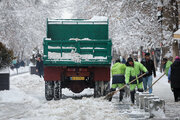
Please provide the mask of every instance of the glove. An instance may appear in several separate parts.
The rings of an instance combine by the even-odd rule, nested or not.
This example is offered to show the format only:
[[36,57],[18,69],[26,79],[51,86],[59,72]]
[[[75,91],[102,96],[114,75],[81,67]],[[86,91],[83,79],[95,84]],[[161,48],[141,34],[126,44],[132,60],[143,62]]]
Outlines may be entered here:
[[149,74],[148,70],[146,73],[147,74]]
[[126,82],[126,86],[129,86],[131,84],[127,83]]

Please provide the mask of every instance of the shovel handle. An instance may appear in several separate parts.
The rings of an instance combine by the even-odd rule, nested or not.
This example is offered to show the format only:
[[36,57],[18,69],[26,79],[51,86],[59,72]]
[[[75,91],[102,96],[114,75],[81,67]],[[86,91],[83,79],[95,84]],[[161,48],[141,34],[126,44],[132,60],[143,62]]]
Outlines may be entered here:
[[152,86],[156,84],[166,73],[165,73],[162,75],[154,82],[153,83],[145,92],[147,92],[151,87],[152,89]]

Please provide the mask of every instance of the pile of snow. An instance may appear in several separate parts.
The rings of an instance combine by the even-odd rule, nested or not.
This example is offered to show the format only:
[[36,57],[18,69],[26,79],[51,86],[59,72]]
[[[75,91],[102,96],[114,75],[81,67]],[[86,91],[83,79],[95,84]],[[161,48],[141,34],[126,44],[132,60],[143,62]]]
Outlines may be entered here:
[[[75,53],[76,49],[75,47],[62,47],[62,49],[71,49],[71,53],[67,53],[63,52],[61,57],[61,53],[53,52],[48,52],[48,57],[48,58],[52,60],[65,61],[73,61],[79,63],[80,63],[83,58],[84,60],[89,61],[91,59],[98,59],[102,61],[107,59],[107,57],[98,56],[94,56],[91,54],[80,54],[76,52]],[[94,47],[82,47],[79,49],[92,49],[94,53],[94,50],[100,49],[103,50],[101,49],[105,49],[107,48],[96,47],[92,48]],[[92,39],[86,38],[81,39],[77,38],[71,38],[68,40],[76,40],[74,41],[83,40],[90,40]],[[48,49],[59,49],[60,52],[61,47],[57,46],[48,46]],[[43,56],[46,57],[47,57],[47,56]]]
[[23,91],[14,86],[11,86],[11,88],[8,92],[8,90],[2,91],[0,91],[0,102],[11,103],[25,103],[32,102],[34,103],[39,102],[35,99],[34,99],[30,96],[29,96]]
[[104,16],[94,16],[90,19],[86,21],[108,21],[108,18]]
[[94,47],[96,48],[90,47],[82,47],[79,49],[106,49],[106,48]]
[[61,47],[56,47],[48,46],[48,49],[61,49]]
[[119,115],[117,110],[115,110],[113,104],[106,101],[102,101],[101,99],[96,99],[96,100],[92,98],[84,98],[81,100],[74,100],[70,98],[69,99],[57,101],[51,101],[47,103],[44,104],[41,109],[35,110],[33,112],[36,116],[31,118],[36,118],[41,117],[41,119],[46,119],[50,117],[55,117],[52,119],[70,120],[105,120],[107,119],[118,120],[116,119],[121,120],[126,119],[126,117]]
[[[16,119],[25,120],[23,119],[30,120],[84,120],[123,120],[128,119],[126,115],[123,115],[119,114],[119,110],[115,108],[113,103],[100,99],[94,99],[93,97],[89,98],[83,98],[79,100],[75,100],[71,98],[66,99],[62,99],[58,101],[46,101],[44,95],[44,81],[36,75],[24,74],[22,75],[15,76],[11,78],[11,90],[9,91],[1,91],[0,94],[0,107],[2,106],[6,106],[5,108],[0,111],[0,118],[4,119],[8,119],[10,118],[14,120]],[[68,89],[63,89],[63,93],[65,94],[72,95],[72,93],[70,93]],[[87,91],[87,94],[91,94],[92,90],[88,89],[83,93],[84,95]]]
[[73,40],[77,41],[86,40],[88,41],[92,39],[86,38],[81,39],[77,38],[71,38],[68,40]]
[[[48,49],[61,49],[61,47],[55,46],[57,47],[49,46],[48,45]],[[75,47],[62,47],[62,49],[75,49]]]
[[158,106],[157,110],[154,110],[154,108],[151,112],[155,117],[153,118],[160,118],[158,119],[162,118],[160,119],[164,118],[165,120],[166,117],[164,111],[164,110],[159,107]]
[[87,61],[94,59],[106,60],[107,58],[108,57],[95,56],[94,58],[92,54],[86,54],[80,55],[82,54],[77,53],[73,50],[72,49],[71,53],[64,53],[63,51],[62,56],[61,58],[61,53],[52,52],[48,52],[48,57],[49,59],[53,59],[61,61],[62,61],[66,60],[64,61],[71,60],[75,62],[80,63],[82,59],[86,60]]
[[51,38],[47,38],[44,40],[53,40]]
[[[29,90],[34,90],[37,92],[35,93],[33,94],[35,94],[39,93],[35,90],[38,90],[41,92],[44,90],[41,86],[43,85],[40,85],[37,89],[37,85],[41,84],[45,83],[39,78],[39,76],[35,75],[31,75],[28,73],[25,74],[19,75],[11,77],[10,80],[10,90],[6,91],[0,91],[0,102],[17,103],[24,103],[31,102],[36,103],[38,102],[36,98],[35,100],[32,96],[27,95],[25,92]],[[43,89],[41,90],[39,90],[40,89],[38,88]]]

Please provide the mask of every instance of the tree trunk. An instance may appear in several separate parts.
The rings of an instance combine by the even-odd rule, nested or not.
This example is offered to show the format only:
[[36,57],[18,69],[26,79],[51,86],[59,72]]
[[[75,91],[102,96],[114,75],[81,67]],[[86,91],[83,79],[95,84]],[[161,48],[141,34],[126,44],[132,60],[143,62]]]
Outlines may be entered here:
[[179,56],[179,51],[178,42],[179,41],[175,40],[173,42],[173,61],[174,61],[176,56]]
[[140,49],[140,62],[143,58],[143,53],[142,55],[143,50],[143,46],[141,46]]

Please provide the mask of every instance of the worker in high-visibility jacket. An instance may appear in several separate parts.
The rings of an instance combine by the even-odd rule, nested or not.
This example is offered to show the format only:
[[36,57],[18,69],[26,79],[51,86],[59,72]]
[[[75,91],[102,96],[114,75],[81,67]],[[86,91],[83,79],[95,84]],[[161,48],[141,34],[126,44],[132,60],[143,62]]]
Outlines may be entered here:
[[173,63],[166,58],[163,58],[162,63],[164,66],[164,71],[166,75],[167,76],[168,76],[168,72],[170,67],[172,64]]
[[[112,75],[112,83],[111,92],[116,90],[116,88],[120,88],[125,85],[125,75],[124,77],[125,73],[126,65],[122,63],[120,63],[120,59],[117,59],[115,63],[112,67],[111,71]],[[124,89],[122,89],[121,91],[120,89],[119,100],[120,101],[122,101],[124,92]],[[112,100],[112,96],[109,100],[110,101]]]
[[148,72],[145,66],[139,62],[133,61],[133,60],[130,56],[127,61],[126,66],[125,78],[126,84],[130,86],[130,91],[132,104],[134,104],[135,94],[136,90],[135,92],[135,89],[137,87],[139,92],[143,92],[143,84],[142,80],[143,82],[142,78],[140,78],[130,84],[128,83],[135,79],[139,76],[140,76],[141,72],[141,71],[147,73],[148,73]]

